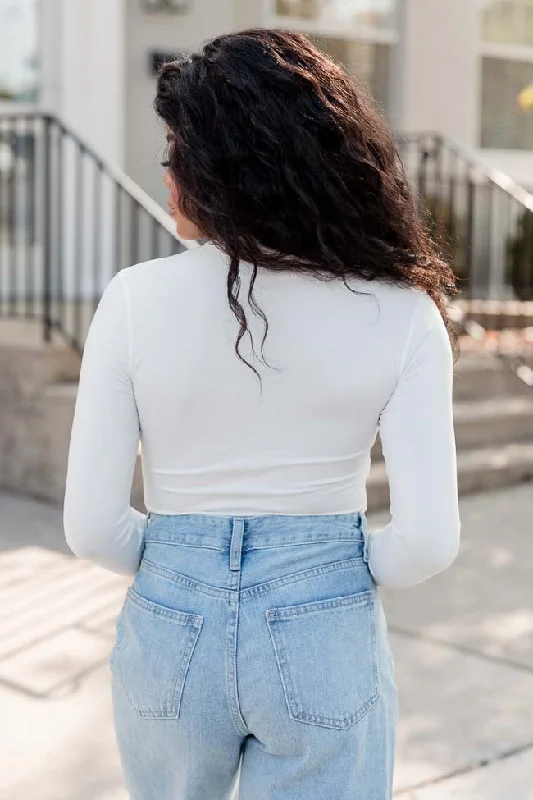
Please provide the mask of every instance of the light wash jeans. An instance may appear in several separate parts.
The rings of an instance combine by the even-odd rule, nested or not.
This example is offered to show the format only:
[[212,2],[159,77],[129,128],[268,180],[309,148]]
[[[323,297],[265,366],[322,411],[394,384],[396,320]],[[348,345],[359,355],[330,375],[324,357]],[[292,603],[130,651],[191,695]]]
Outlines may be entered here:
[[151,516],[147,519],[143,560],[117,622],[117,641],[111,656],[115,725],[125,778],[132,800],[230,800],[239,780],[239,800],[387,800],[391,799],[396,725],[396,694],[385,620],[379,595],[367,566],[365,517],[358,514],[308,517],[272,516],[241,518],[202,516]]

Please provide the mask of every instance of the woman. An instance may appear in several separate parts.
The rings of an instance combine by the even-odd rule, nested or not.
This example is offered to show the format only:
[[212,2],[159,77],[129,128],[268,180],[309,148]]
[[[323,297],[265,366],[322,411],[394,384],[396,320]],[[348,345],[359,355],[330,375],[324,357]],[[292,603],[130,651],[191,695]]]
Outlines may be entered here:
[[[406,587],[446,569],[457,553],[459,534],[455,448],[452,421],[452,357],[445,302],[455,283],[418,216],[389,131],[365,93],[302,35],[274,30],[251,30],[214,39],[199,54],[165,66],[158,80],[156,110],[168,129],[167,181],[178,234],[205,243],[183,254],[127,268],[109,283],[92,324],[86,346],[71,443],[64,517],[67,539],[75,554],[134,578],[117,624],[117,640],[111,659],[116,730],[127,785],[134,800],[222,800],[231,796],[240,769],[240,800],[390,799],[397,715],[392,660],[377,586]],[[365,517],[370,451],[379,427],[391,492],[391,523],[368,536]],[[129,493],[140,438],[142,450],[147,517],[129,507]]]

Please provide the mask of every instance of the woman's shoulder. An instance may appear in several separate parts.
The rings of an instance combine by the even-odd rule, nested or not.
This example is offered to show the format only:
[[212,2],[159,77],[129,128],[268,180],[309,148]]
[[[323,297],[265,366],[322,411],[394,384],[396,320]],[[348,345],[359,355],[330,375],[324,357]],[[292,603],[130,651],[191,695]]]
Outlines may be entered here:
[[409,320],[414,316],[426,311],[434,304],[425,291],[410,286],[376,280],[369,281],[357,280],[349,283],[350,288],[360,295],[367,295],[374,298],[385,318],[389,320]]
[[131,266],[123,268],[119,273],[123,281],[130,285],[148,282],[159,279],[166,273],[173,273],[185,269],[190,266],[199,259],[202,248],[191,247],[185,248],[182,252],[168,256],[149,260],[137,263]]

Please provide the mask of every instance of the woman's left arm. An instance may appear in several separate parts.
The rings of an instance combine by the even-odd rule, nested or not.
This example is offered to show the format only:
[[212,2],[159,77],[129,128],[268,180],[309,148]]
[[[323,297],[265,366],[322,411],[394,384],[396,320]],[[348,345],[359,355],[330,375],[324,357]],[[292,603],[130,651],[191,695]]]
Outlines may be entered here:
[[72,551],[81,558],[90,560],[111,571],[132,576],[138,569],[141,555],[145,516],[130,506],[130,495],[140,436],[140,427],[130,371],[130,325],[128,301],[123,275],[119,273],[107,286],[91,324],[85,346],[70,444],[63,518],[66,540]]

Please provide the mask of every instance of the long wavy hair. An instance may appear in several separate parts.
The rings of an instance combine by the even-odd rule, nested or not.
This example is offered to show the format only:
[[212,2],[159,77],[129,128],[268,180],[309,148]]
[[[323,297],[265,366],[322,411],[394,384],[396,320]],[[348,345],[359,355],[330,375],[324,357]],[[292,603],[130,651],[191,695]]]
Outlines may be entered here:
[[155,110],[169,131],[168,169],[178,188],[182,213],[228,256],[227,298],[240,327],[235,346],[237,355],[256,373],[256,369],[240,354],[241,339],[249,332],[246,314],[240,299],[240,261],[251,263],[253,269],[248,298],[251,309],[263,320],[266,339],[268,323],[253,294],[258,268],[310,274],[322,280],[337,279],[348,285],[352,278],[410,286],[426,292],[438,306],[453,341],[453,330],[446,312],[446,298],[455,292],[455,277],[432,238],[425,220],[420,216],[390,129],[369,95],[342,68],[314,46],[306,35],[275,29],[252,29],[214,38],[199,52],[163,66],[158,77]]

